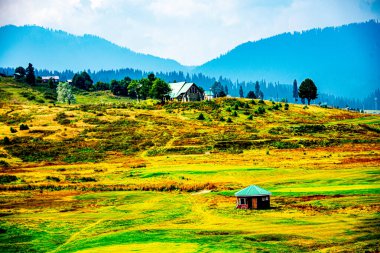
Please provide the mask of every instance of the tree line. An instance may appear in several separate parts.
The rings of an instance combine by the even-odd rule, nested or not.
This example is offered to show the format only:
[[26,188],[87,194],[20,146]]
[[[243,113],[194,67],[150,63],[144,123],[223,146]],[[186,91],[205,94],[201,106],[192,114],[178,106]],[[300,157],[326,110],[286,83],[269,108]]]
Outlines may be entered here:
[[[220,76],[219,78],[209,77],[202,74],[191,74],[178,71],[171,72],[156,72],[155,76],[167,82],[182,81],[192,82],[200,85],[206,90],[212,90],[218,96],[225,94],[235,97],[250,97],[263,98],[276,101],[292,101],[306,103],[305,99],[298,97],[298,87],[294,89],[295,82],[292,86],[288,84],[281,84],[278,82],[267,82],[264,80],[252,82],[241,82],[237,80],[234,82],[227,78]],[[123,69],[92,71],[91,70],[83,71],[90,75],[94,85],[99,82],[108,84],[110,87],[112,80],[122,83],[126,76],[130,77],[133,80],[145,78],[151,73],[128,68]],[[375,91],[364,99],[340,97],[335,95],[319,93],[317,98],[315,99],[315,103],[326,103],[335,107],[349,107],[357,109],[375,109],[374,97],[378,97]],[[41,76],[60,76],[60,80],[65,80],[72,79],[76,73],[70,70],[60,71],[52,71],[35,69],[36,83],[42,83]],[[0,74],[7,75],[13,75],[15,72],[15,68],[0,68]],[[220,83],[223,88],[223,92],[220,95],[221,87],[217,84],[220,87],[215,90],[211,89],[215,83]],[[259,90],[262,94],[257,92],[256,86],[260,86]],[[123,93],[123,87],[120,92]],[[126,86],[122,84],[121,86]]]

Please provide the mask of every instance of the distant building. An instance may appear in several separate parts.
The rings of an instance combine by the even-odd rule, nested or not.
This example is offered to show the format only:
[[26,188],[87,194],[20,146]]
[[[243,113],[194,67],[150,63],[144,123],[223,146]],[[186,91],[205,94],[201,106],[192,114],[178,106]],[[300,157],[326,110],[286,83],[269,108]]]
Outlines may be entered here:
[[42,77],[42,82],[44,83],[48,83],[51,78],[54,83],[58,83],[59,81],[59,76],[42,76],[41,79]]
[[204,94],[204,99],[207,100],[212,100],[214,98],[214,94],[211,90],[209,91],[205,91]]
[[364,110],[364,113],[371,114],[375,114],[380,115],[380,110]]
[[236,208],[243,209],[266,209],[270,208],[270,197],[271,193],[268,191],[255,185],[251,185],[235,193],[236,198],[237,196]]
[[179,82],[177,83],[169,83],[170,89],[171,87],[170,99],[174,100],[175,99],[179,101],[185,102],[192,101],[199,101],[203,100],[203,95],[201,91],[196,84],[192,83],[183,82]]

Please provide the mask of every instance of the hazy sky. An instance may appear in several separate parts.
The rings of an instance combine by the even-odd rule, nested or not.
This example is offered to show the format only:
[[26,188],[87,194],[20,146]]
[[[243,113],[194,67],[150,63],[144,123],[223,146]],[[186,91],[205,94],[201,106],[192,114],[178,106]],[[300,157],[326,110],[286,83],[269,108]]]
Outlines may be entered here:
[[289,31],[299,31],[317,27],[335,26],[372,19],[379,19],[380,13],[380,0],[0,0],[0,26],[8,24],[22,25],[27,24],[34,24],[46,27],[63,30],[77,35],[94,34],[138,52],[147,53],[166,58],[174,59],[185,65],[198,65],[218,56],[246,41],[252,41]]

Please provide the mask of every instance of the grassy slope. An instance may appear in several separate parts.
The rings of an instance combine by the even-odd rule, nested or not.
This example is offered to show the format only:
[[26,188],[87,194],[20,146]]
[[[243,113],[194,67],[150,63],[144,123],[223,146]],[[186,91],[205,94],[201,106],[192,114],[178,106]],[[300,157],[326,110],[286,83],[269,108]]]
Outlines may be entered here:
[[[167,252],[236,252],[269,251],[273,252],[317,250],[330,251],[379,251],[379,173],[380,147],[378,142],[380,117],[311,106],[307,109],[291,104],[289,110],[267,110],[273,105],[266,100],[267,113],[258,116],[254,112],[259,106],[244,100],[251,108],[238,107],[238,117],[231,116],[237,100],[219,100],[215,103],[170,104],[163,108],[151,101],[140,103],[113,97],[106,93],[77,94],[78,105],[68,106],[37,102],[37,98],[44,99],[43,89],[32,89],[3,78],[0,82],[0,138],[9,137],[12,143],[0,146],[1,159],[10,165],[1,169],[0,175],[16,175],[18,179],[13,182],[0,184],[0,252],[71,252],[79,250],[86,252],[154,251]],[[273,192],[272,209],[263,211],[236,210],[233,192],[250,184],[257,184]],[[63,125],[54,119],[63,111],[71,123]],[[21,95],[22,90],[36,95],[31,101]],[[18,125],[27,123],[30,130],[20,131]],[[195,120],[201,111],[207,118],[203,121]],[[219,117],[232,118],[232,123],[221,122]],[[246,112],[254,115],[253,120],[247,120]],[[213,190],[202,194],[193,193],[205,189]],[[10,127],[17,129],[17,133],[10,133]]]

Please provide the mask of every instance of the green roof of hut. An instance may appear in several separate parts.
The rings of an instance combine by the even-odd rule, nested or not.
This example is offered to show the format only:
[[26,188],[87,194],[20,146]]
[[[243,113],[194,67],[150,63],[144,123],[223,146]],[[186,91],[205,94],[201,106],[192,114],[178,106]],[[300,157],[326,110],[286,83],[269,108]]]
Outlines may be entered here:
[[271,195],[271,192],[268,191],[258,186],[254,185],[251,185],[235,193],[235,196],[238,197],[251,197],[256,196]]

